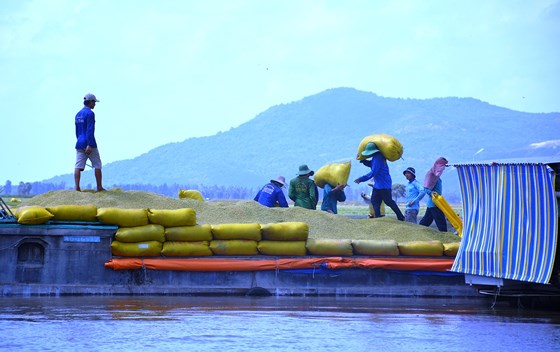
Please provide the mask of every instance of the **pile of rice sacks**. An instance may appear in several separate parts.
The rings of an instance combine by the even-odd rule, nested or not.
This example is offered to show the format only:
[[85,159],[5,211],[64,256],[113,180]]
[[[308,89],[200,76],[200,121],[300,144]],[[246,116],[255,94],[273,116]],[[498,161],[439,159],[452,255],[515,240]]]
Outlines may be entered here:
[[114,256],[166,256],[255,255],[294,256],[305,255],[338,256],[367,255],[455,256],[460,239],[451,233],[438,231],[427,227],[398,221],[388,217],[358,220],[300,207],[280,208],[267,208],[253,201],[221,202],[204,202],[192,199],[175,199],[147,192],[113,189],[103,192],[54,191],[34,197],[15,212],[20,223],[37,224],[51,220],[74,221],[96,221],[119,226],[111,247]]

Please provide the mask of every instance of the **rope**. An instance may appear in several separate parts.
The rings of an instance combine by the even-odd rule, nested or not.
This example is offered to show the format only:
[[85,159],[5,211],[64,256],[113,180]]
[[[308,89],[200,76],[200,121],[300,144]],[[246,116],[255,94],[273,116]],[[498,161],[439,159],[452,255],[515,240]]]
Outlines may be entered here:
[[495,291],[494,300],[491,306],[491,309],[495,309],[494,308],[497,302],[497,297],[499,296],[501,288],[501,286],[497,286],[497,290]]

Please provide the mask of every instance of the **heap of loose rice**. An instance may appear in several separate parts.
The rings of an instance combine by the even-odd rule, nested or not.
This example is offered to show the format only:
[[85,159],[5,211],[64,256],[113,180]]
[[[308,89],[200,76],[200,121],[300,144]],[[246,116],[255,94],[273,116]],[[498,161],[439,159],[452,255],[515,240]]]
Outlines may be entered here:
[[298,207],[282,208],[267,208],[253,201],[223,202],[204,202],[188,199],[178,199],[167,197],[152,193],[136,191],[123,191],[117,188],[102,192],[53,191],[33,197],[26,204],[46,207],[60,205],[85,205],[90,204],[99,207],[114,207],[126,209],[138,208],[167,209],[192,208],[196,211],[198,224],[252,223],[267,223],[293,221],[305,222],[309,224],[309,237],[316,239],[392,239],[398,242],[439,240],[444,243],[460,242],[459,238],[448,231],[444,233],[423,226],[400,222],[393,218],[367,219],[358,220],[339,215],[335,215],[320,211],[310,210]]

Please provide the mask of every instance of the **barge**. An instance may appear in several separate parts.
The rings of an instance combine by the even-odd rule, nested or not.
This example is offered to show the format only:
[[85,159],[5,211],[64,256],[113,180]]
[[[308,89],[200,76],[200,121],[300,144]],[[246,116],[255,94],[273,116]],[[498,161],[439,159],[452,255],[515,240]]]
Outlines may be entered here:
[[208,295],[234,294],[239,295],[302,295],[425,297],[477,297],[477,292],[464,284],[464,275],[448,272],[453,262],[452,258],[440,257],[343,257],[298,256],[294,257],[263,256],[184,258],[117,258],[112,255],[110,246],[118,227],[99,224],[50,223],[39,225],[4,224],[0,224],[0,264],[4,268],[0,273],[0,294],[4,296],[24,295]]
[[322,255],[276,256],[272,255],[187,257],[179,258],[133,256],[129,257],[115,256],[111,249],[119,227],[99,222],[51,221],[36,225],[19,225],[5,210],[0,225],[0,264],[4,268],[0,273],[0,294],[4,296],[58,295],[262,295],[416,297],[503,299],[525,304],[537,300],[556,301],[560,296],[560,285],[558,281],[558,201],[555,186],[558,161],[553,163],[533,162],[514,162],[453,165],[458,171],[463,201],[462,239],[455,257],[438,256]]

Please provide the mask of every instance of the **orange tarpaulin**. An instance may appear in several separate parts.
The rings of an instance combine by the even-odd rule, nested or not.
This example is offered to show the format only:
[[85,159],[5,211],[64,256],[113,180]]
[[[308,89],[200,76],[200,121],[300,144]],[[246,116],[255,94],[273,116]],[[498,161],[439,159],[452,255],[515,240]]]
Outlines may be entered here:
[[258,260],[250,259],[191,259],[183,258],[179,259],[153,258],[116,258],[104,263],[106,267],[116,270],[124,270],[145,268],[155,270],[192,271],[212,272],[231,271],[254,271],[296,269],[309,269],[323,267],[331,269],[344,269],[351,268],[399,270],[446,271],[450,270],[454,259],[408,258],[357,258],[325,257],[323,258],[281,259]]
[[331,269],[349,268],[353,267],[355,268],[372,269],[376,268],[380,269],[395,270],[401,270],[410,271],[414,270],[431,271],[448,271],[452,266],[454,259],[408,258],[362,258],[348,259],[348,261],[338,262],[327,262],[327,267]]

